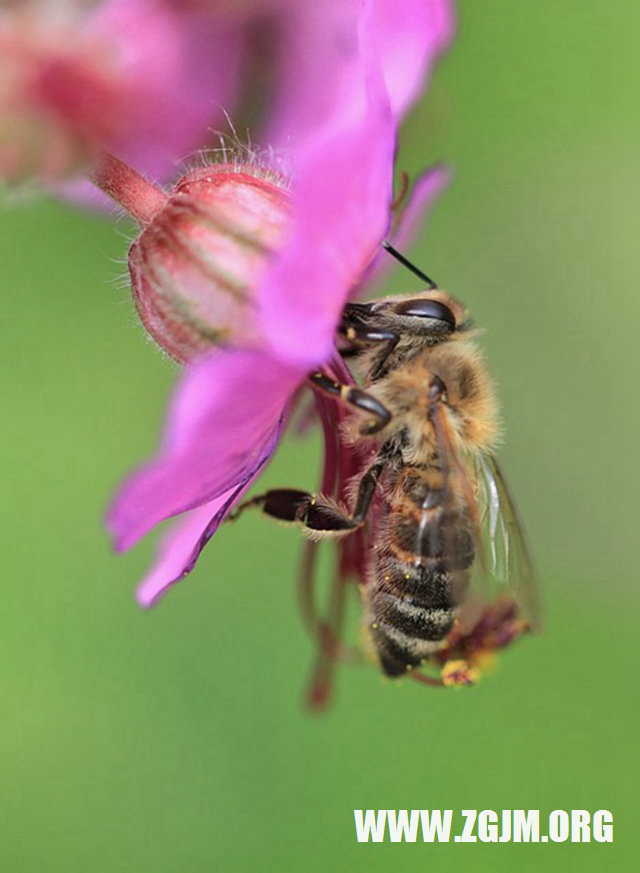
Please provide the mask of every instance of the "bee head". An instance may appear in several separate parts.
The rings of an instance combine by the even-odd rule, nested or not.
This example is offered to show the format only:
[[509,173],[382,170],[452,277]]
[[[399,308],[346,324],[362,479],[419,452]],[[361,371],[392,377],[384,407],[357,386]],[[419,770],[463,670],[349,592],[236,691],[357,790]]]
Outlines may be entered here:
[[457,326],[456,317],[453,311],[442,298],[441,292],[436,297],[433,292],[426,292],[423,296],[407,298],[388,304],[388,312],[404,319],[417,319],[414,324],[417,328],[421,321],[431,331],[435,333],[451,333],[455,331]]
[[401,298],[388,298],[369,305],[369,319],[383,323],[385,327],[409,335],[421,335],[431,338],[435,341],[444,340],[453,334],[468,328],[466,308],[452,296],[439,289],[433,289]]
[[424,281],[428,287],[425,291],[400,300],[389,299],[378,304],[371,304],[369,312],[384,317],[396,320],[395,327],[411,334],[420,334],[432,337],[435,341],[446,338],[451,334],[464,329],[470,325],[466,320],[466,309],[459,301],[439,289],[436,282],[392,246],[387,240],[382,243],[383,249],[413,274]]

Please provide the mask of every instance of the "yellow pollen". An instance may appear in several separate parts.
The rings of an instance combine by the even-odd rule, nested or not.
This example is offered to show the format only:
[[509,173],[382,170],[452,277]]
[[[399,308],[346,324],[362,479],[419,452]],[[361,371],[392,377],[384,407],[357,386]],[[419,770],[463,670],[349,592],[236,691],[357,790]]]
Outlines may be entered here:
[[478,680],[480,676],[480,672],[477,667],[464,660],[453,660],[446,662],[441,671],[441,677],[444,685],[450,687],[458,687],[466,685],[474,685]]

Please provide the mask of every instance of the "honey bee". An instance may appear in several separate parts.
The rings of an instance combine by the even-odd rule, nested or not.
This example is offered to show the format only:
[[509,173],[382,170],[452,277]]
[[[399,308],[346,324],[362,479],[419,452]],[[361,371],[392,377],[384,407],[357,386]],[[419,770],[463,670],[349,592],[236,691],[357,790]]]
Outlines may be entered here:
[[[368,643],[384,674],[392,678],[415,672],[433,684],[470,684],[475,677],[477,653],[498,648],[539,621],[539,603],[532,562],[515,505],[495,456],[500,430],[495,390],[466,308],[387,243],[384,247],[428,286],[413,295],[345,305],[338,333],[338,345],[342,359],[351,361],[355,378],[341,381],[335,374],[349,372],[343,364],[308,376],[316,394],[333,405],[342,463],[329,493],[312,494],[292,489],[276,489],[247,501],[275,519],[299,525],[310,539],[337,538],[342,546],[355,535],[359,537],[360,556],[350,561],[359,576]],[[438,665],[442,675],[435,681],[416,668]],[[345,466],[344,458],[357,459],[355,476]],[[335,409],[350,409],[346,416]],[[485,587],[493,580],[495,591]]]

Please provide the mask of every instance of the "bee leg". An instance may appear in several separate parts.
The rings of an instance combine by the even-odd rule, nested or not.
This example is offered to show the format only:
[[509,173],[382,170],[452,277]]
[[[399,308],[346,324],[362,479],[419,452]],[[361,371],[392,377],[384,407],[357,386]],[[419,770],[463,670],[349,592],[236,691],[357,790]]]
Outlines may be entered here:
[[358,525],[363,524],[371,504],[380,476],[383,471],[388,460],[388,453],[385,446],[379,455],[377,460],[368,468],[362,477],[359,484],[353,516],[353,521]]
[[[399,340],[399,336],[397,332],[390,330],[384,330],[379,328],[369,327],[363,324],[354,323],[344,318],[343,314],[343,319],[338,329],[339,335],[350,341],[370,345],[381,343],[389,343],[395,346]],[[347,354],[351,350],[346,350]]]
[[361,523],[348,516],[335,504],[321,495],[314,495],[308,492],[291,489],[274,489],[255,497],[238,506],[227,520],[235,520],[246,508],[259,507],[265,515],[282,522],[300,524],[307,530],[320,534],[338,535],[351,532]]
[[391,419],[391,413],[380,401],[366,392],[354,386],[344,385],[334,380],[319,370],[310,374],[308,378],[313,387],[329,395],[340,399],[347,404],[359,410],[371,413],[375,417],[368,425],[364,425],[359,432],[363,435],[372,435],[383,429]]
[[238,506],[227,520],[235,520],[246,508],[259,507],[267,516],[283,522],[300,524],[307,530],[316,534],[339,535],[349,533],[361,526],[365,519],[373,498],[378,481],[387,460],[387,454],[381,454],[363,475],[359,485],[354,512],[350,515],[346,514],[335,503],[320,495],[293,489],[274,489],[253,498]]
[[305,492],[294,489],[275,489],[254,497],[238,505],[227,517],[227,521],[235,521],[247,508],[258,507],[267,515],[277,520],[290,523],[296,522],[298,513],[311,495]]
[[367,326],[362,320],[372,314],[371,308],[373,304],[362,304],[348,303],[344,309],[337,333],[355,345],[339,350],[340,355],[345,358],[356,356],[370,345],[385,344],[384,349],[370,375],[372,379],[376,379],[381,374],[388,359],[400,341],[400,335],[394,331]]
[[385,444],[374,462],[365,472],[360,480],[353,513],[349,516],[343,512],[334,504],[321,496],[308,495],[308,503],[300,509],[296,520],[309,530],[320,533],[339,534],[352,531],[360,527],[364,522],[371,505],[381,475],[390,458],[389,447]]

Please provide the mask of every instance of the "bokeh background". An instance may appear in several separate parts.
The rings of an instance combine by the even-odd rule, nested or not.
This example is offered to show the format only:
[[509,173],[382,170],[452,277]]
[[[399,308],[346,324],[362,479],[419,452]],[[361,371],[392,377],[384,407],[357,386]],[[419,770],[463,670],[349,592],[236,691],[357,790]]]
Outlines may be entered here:
[[[142,337],[124,288],[118,284],[129,225],[38,200],[1,213],[2,343],[2,590],[0,605],[0,868],[23,873],[199,873],[205,871],[539,870],[629,870],[636,852],[637,678],[637,374],[638,268],[638,8],[621,1],[463,0],[458,40],[404,130],[398,163],[411,173],[444,158],[457,174],[413,250],[414,258],[443,285],[467,300],[480,324],[503,399],[507,436],[502,454],[534,544],[546,600],[546,632],[504,653],[497,671],[472,691],[444,692],[383,681],[372,668],[344,667],[333,708],[322,716],[309,715],[301,703],[314,652],[297,613],[295,574],[299,550],[298,534],[250,517],[216,535],[194,574],[149,615],[136,608],[131,594],[151,555],[151,541],[125,557],[113,557],[100,524],[104,506],[124,473],[153,450],[175,371]],[[614,845],[358,845],[354,839],[353,808],[607,808],[615,815]],[[287,440],[265,477],[267,484],[315,487],[320,442]],[[410,276],[399,273],[390,284],[396,290],[414,287]]]

